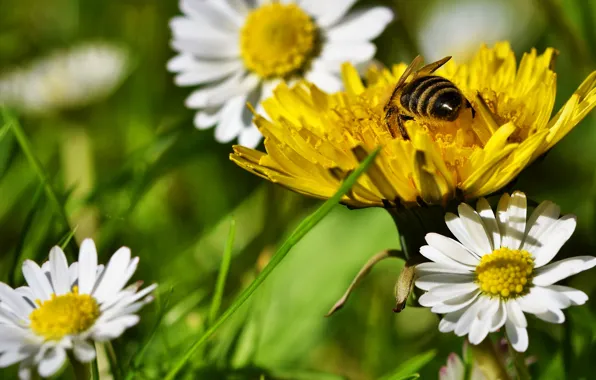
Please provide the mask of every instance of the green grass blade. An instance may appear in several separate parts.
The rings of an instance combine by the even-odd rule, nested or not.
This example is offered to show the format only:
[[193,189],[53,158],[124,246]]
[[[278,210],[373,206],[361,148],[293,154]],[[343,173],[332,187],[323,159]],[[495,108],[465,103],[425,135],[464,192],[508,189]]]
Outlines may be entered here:
[[400,365],[397,369],[386,375],[379,380],[399,380],[403,379],[416,378],[416,373],[436,356],[436,350],[431,350],[413,357],[409,359]]
[[235,219],[232,218],[229,231],[228,237],[216,283],[215,291],[213,297],[210,307],[208,319],[208,324],[212,325],[216,319],[220,309],[222,301],[226,279],[230,266],[232,253],[236,230],[236,224]]
[[190,348],[180,359],[175,362],[174,367],[170,370],[165,379],[170,380],[175,379],[177,374],[188,361],[200,346],[210,338],[226,320],[230,318],[251,296],[284,258],[295,244],[309,231],[329,213],[332,209],[352,187],[356,181],[368,168],[373,162],[380,149],[378,148],[366,158],[355,171],[350,174],[340,187],[337,192],[312,214],[303,221],[277,251],[268,264],[253,282],[238,296],[234,302],[209,328]]
[[1,111],[4,122],[9,125],[19,144],[24,154],[44,187],[45,192],[47,197],[53,205],[61,220],[65,227],[70,231],[72,230],[70,227],[69,220],[65,209],[63,205],[60,201],[42,165],[37,157],[34,153],[33,148],[29,140],[17,119],[5,108],[2,108]]

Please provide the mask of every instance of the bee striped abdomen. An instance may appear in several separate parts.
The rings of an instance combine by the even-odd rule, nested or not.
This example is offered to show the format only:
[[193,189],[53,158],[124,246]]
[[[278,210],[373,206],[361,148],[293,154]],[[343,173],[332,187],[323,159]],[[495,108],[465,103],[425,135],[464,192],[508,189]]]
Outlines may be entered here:
[[400,100],[401,106],[414,115],[417,116],[448,121],[454,121],[458,117],[460,109],[464,102],[464,97],[456,86],[448,80],[439,76],[425,76],[414,79],[411,83],[407,84],[403,90]]

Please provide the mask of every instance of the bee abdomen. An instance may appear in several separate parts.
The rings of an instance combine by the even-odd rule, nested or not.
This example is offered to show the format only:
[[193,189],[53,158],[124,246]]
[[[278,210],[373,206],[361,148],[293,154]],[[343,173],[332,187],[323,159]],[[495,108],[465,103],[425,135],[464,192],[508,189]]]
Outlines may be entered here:
[[463,96],[459,90],[453,83],[446,79],[439,76],[426,76],[417,78],[405,87],[400,98],[401,105],[414,115],[450,121],[455,120],[459,113],[459,109],[463,101]]

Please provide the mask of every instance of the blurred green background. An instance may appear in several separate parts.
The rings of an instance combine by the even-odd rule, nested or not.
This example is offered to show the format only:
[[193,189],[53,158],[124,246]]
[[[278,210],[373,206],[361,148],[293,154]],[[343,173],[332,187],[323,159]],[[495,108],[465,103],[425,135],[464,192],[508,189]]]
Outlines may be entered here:
[[[227,159],[232,146],[215,143],[212,130],[198,131],[192,125],[193,112],[183,107],[190,89],[176,87],[164,66],[172,55],[168,20],[179,12],[176,0],[0,0],[0,75],[50,52],[88,41],[108,41],[127,49],[132,64],[123,83],[107,98],[87,106],[39,115],[18,115],[22,125],[65,207],[72,226],[78,226],[75,238],[94,237],[103,262],[121,245],[129,246],[142,260],[135,279],[160,283],[156,302],[141,312],[142,322],[113,343],[117,357],[123,368],[145,342],[167,300],[163,322],[146,353],[137,378],[160,378],[203,331],[231,219],[238,222],[231,269],[226,285],[223,309],[258,274],[279,244],[320,203],[275,187],[240,169]],[[461,352],[463,338],[437,332],[438,317],[427,310],[410,307],[400,314],[393,314],[393,287],[401,265],[397,262],[382,262],[354,293],[347,306],[331,318],[323,317],[365,261],[381,249],[399,247],[397,232],[388,214],[380,209],[351,211],[339,206],[301,241],[254,296],[191,361],[179,378],[216,379],[349,379],[376,379],[393,372],[409,359],[431,351],[437,354],[419,372],[423,379],[436,377],[449,352]],[[361,1],[356,6],[381,3],[395,8],[397,19],[377,41],[379,61],[388,64],[411,60],[418,52],[430,59],[449,54],[463,61],[482,43],[509,39],[518,55],[535,46],[540,52],[550,45],[559,49],[557,110],[591,70],[596,69],[596,4],[589,0],[381,1]],[[24,259],[46,260],[49,250],[69,232],[41,189],[39,179],[11,133],[0,133],[0,279],[14,286],[21,285],[20,264]],[[536,201],[550,199],[560,204],[564,212],[578,214],[580,227],[563,254],[595,254],[596,188],[596,122],[591,115],[543,159],[524,172],[514,186]],[[530,318],[530,355],[537,361],[529,367],[535,379],[593,379],[596,329],[596,304],[590,301],[587,306],[566,311],[569,322],[557,327]],[[591,272],[573,278],[571,284],[593,297],[596,280]],[[13,378],[16,369],[0,370],[0,378]],[[100,355],[100,369],[105,372],[105,357]],[[73,376],[67,367],[62,376]],[[77,254],[69,247],[71,258]]]

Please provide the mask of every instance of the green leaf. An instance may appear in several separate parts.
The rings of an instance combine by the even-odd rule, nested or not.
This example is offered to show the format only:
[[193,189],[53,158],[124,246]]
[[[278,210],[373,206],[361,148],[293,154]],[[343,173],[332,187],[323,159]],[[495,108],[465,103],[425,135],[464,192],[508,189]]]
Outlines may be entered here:
[[391,380],[412,379],[420,377],[416,373],[436,356],[436,350],[431,350],[426,352],[419,355],[413,357],[409,359],[403,363],[395,370],[390,373],[384,376],[379,380]]
[[232,218],[230,225],[229,233],[221,263],[220,269],[218,275],[213,299],[210,307],[208,319],[208,324],[211,325],[217,317],[222,301],[226,279],[230,266],[236,230],[236,224],[235,219]]
[[332,209],[351,188],[357,180],[368,168],[372,164],[380,149],[377,147],[343,183],[333,197],[329,199],[311,215],[303,221],[285,242],[281,246],[268,264],[259,275],[237,298],[234,302],[213,324],[191,347],[182,357],[175,362],[174,367],[170,370],[165,379],[170,380],[175,379],[177,374],[190,359],[197,349],[209,339],[219,328],[224,322],[228,319],[246,302],[289,252],[294,245],[328,214]]

